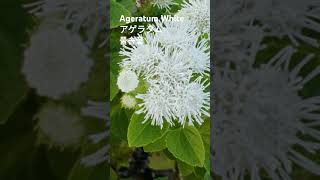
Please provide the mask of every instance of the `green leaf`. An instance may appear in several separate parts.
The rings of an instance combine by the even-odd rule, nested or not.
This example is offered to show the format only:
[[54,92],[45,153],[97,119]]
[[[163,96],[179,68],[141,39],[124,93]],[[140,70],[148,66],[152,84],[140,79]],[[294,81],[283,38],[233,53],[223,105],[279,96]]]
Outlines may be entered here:
[[200,134],[196,128],[192,126],[188,126],[184,128],[180,128],[176,130],[168,132],[167,139],[166,139],[168,150],[178,159],[192,166],[196,166],[203,167],[204,163],[205,155],[205,151],[202,139]]
[[205,177],[206,171],[204,168],[199,167],[195,167],[194,170],[194,174],[198,177],[202,179],[203,179],[204,175]]
[[123,5],[126,9],[133,13],[137,11],[136,1],[134,0],[119,0],[118,2]]
[[210,161],[210,148],[208,152],[206,148],[205,155],[204,167],[206,170],[206,171],[210,173],[210,168],[211,170],[210,166],[211,168]]
[[111,131],[111,135],[112,137],[116,137],[122,140],[127,140],[127,131],[129,123],[128,118],[126,115],[125,111],[121,106],[120,104],[116,104],[118,105],[111,106],[111,115],[110,113],[111,125],[110,127]]
[[111,85],[110,90],[110,101],[112,101],[116,95],[117,95],[119,91],[118,87],[116,83],[117,83],[117,75],[113,72],[111,70],[110,75],[110,87]]
[[183,162],[178,160],[177,164],[178,166],[179,171],[182,175],[183,176],[187,176],[193,173],[194,169],[193,167]]
[[200,126],[199,131],[200,135],[201,134],[204,143],[205,151],[205,155],[204,168],[208,171],[206,172],[210,172],[210,120],[208,119]]
[[117,79],[118,73],[120,68],[118,64],[122,60],[118,54],[119,53],[113,53],[111,54],[110,71],[110,101],[112,101],[116,96],[119,92],[119,89],[117,85]]
[[120,18],[123,14],[126,17],[130,17],[131,15],[131,13],[122,5],[114,0],[111,0],[110,3],[110,28],[115,28],[120,26],[126,24],[125,22],[120,22]]
[[144,151],[147,152],[155,152],[160,151],[166,148],[166,136],[164,135],[163,137],[153,143],[147,145],[143,147]]
[[87,95],[90,100],[97,101],[102,101],[106,100],[107,96],[107,90],[106,81],[107,83],[109,77],[106,74],[108,67],[107,61],[103,58],[100,56],[105,57],[101,54],[96,53],[92,55],[93,60],[94,58],[94,64],[91,70],[89,78],[86,84],[85,83],[85,88],[88,90]]
[[27,93],[28,89],[27,84],[25,83],[23,75],[21,73],[21,60],[22,58],[17,55],[20,53],[17,47],[10,42],[6,37],[6,35],[0,32],[0,44],[1,42],[0,51],[0,107],[1,111],[0,112],[0,124],[4,124],[15,110],[20,103],[25,97]]
[[204,177],[204,180],[211,180],[212,179],[209,173],[207,172]]
[[118,180],[118,178],[116,173],[111,167],[110,169],[110,180]]
[[159,126],[155,126],[151,125],[151,121],[148,121],[144,123],[142,123],[144,120],[144,116],[143,114],[139,114],[139,115],[134,113],[132,117],[131,118],[130,123],[128,129],[128,141],[129,147],[140,147],[145,146],[158,140],[167,132],[169,126],[165,126],[161,129]]
[[210,119],[206,119],[204,123],[200,126],[199,130],[199,134],[200,133],[204,143],[204,145],[209,147],[210,149]]
[[162,152],[157,152],[159,153],[152,153],[150,158],[149,156],[149,167],[154,170],[163,170],[174,169],[175,167],[175,161],[170,159]]

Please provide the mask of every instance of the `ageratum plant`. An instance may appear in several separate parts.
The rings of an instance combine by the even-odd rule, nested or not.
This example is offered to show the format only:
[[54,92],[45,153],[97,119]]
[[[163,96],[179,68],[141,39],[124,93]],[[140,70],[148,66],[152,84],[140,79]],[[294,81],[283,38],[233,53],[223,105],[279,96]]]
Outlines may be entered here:
[[[128,43],[119,47],[119,51],[115,52],[111,61],[111,66],[118,66],[111,86],[118,90],[111,98],[111,139],[121,136],[122,140],[126,142],[129,149],[142,148],[145,152],[149,152],[151,157],[150,164],[153,168],[152,157],[159,153],[169,152],[160,159],[169,160],[170,154],[174,157],[173,164],[177,164],[180,168],[178,173],[182,176],[195,175],[192,170],[196,168],[204,172],[201,177],[210,176],[209,146],[210,126],[210,94],[209,90],[210,82],[210,50],[209,31],[210,25],[209,0],[197,0],[178,3],[174,1],[152,1],[137,8],[148,8],[157,9],[160,13],[151,16],[159,16],[165,13],[174,16],[184,17],[184,21],[163,21],[148,25],[160,31],[154,32],[147,32],[137,35],[127,35],[127,38],[133,37],[137,43]],[[115,156],[110,158],[112,164],[120,169],[125,168],[116,162]],[[114,128],[124,128],[128,130],[122,135],[113,131]],[[179,6],[179,11],[168,12],[172,6]],[[167,166],[172,172],[175,167]],[[128,118],[127,126],[124,125]],[[183,171],[188,168],[188,172]],[[111,147],[111,156],[113,152]],[[127,34],[119,34],[122,36]]]

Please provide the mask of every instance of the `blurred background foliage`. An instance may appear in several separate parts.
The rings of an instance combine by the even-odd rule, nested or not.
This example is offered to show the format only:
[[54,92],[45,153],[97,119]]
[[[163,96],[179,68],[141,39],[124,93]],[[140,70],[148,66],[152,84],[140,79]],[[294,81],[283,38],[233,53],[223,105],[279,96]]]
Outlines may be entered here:
[[[28,45],[32,30],[37,27],[38,21],[21,6],[31,1],[9,0],[1,0],[0,3],[0,179],[11,180],[35,180],[39,179],[54,180],[81,180],[98,179],[105,180],[109,175],[106,163],[95,167],[85,167],[80,164],[80,159],[96,151],[101,145],[94,145],[84,137],[80,146],[73,148],[63,148],[44,143],[39,143],[38,135],[35,127],[37,122],[34,117],[41,107],[48,102],[54,101],[47,98],[38,96],[33,89],[29,88],[21,72],[24,50]],[[107,68],[104,57],[104,50],[95,48],[92,52],[91,56],[95,63],[88,82],[77,91],[53,103],[60,103],[76,112],[80,113],[80,108],[84,106],[88,100],[102,101],[106,99],[106,77],[104,76]],[[96,133],[104,127],[104,122],[94,118],[82,117],[83,121],[86,125],[86,135]]]
[[[30,37],[29,33],[37,24],[35,19],[20,6],[26,1],[16,0],[0,0],[0,7],[0,179],[7,180],[83,180],[91,180],[108,179],[109,175],[105,164],[90,168],[80,165],[80,159],[97,148],[85,140],[80,148],[72,149],[49,148],[45,145],[37,144],[37,135],[34,130],[35,122],[33,118],[40,107],[49,100],[36,95],[34,91],[28,87],[21,73],[21,65],[23,61],[23,53]],[[96,62],[91,80],[86,87],[67,97],[62,101],[67,105],[78,110],[88,99],[97,100],[102,100],[107,96],[103,81],[107,66],[100,60],[104,58],[104,50],[96,48],[92,55]],[[111,130],[112,137],[110,142],[112,145],[110,153],[112,159],[116,162],[117,166],[128,166],[128,159],[132,156],[133,150],[127,147],[126,140],[126,129],[128,123],[114,121]],[[179,165],[181,173],[190,175],[184,179],[201,179],[196,175],[203,174],[202,169],[191,169],[183,164],[176,164],[169,152],[165,151],[160,153],[152,153],[149,162],[149,167],[156,170],[177,169]],[[111,85],[116,79],[118,70],[117,63],[120,59],[118,55],[120,47],[119,40],[120,36],[119,29],[112,29],[109,37],[111,62]],[[122,5],[130,14],[159,16],[165,12],[151,6],[137,11],[133,0],[117,0],[116,2]],[[270,38],[266,40],[269,45],[266,50],[258,54],[259,63],[267,60],[287,44],[287,40]],[[120,109],[118,87],[111,87],[110,99],[114,102],[111,114],[112,119],[121,119],[128,121],[128,117],[132,112]],[[310,62],[304,70],[305,74],[320,64],[320,49],[303,44],[299,48],[299,53],[295,54],[297,58],[310,52],[316,54],[317,60]],[[310,81],[302,91],[302,95],[306,97],[320,95],[320,76]],[[301,168],[295,167],[291,178],[295,180],[316,180],[318,177]],[[101,122],[92,118],[84,118],[88,124],[88,135],[104,126]],[[320,152],[316,155],[311,157],[315,162],[320,163]],[[111,179],[117,179],[117,172],[111,169]],[[320,36],[311,32],[307,33],[320,39]],[[111,16],[115,15],[111,9]],[[120,13],[115,8],[115,13]],[[113,22],[111,18],[111,27]]]

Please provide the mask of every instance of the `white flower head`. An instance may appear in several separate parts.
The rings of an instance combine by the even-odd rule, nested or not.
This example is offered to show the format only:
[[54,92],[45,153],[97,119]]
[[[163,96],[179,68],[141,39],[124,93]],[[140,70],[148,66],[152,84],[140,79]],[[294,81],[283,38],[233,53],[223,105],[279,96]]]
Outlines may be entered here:
[[70,33],[68,30],[60,27],[54,28],[41,28],[31,36],[30,45],[25,51],[24,56],[24,62],[22,70],[25,76],[27,81],[31,87],[35,88],[39,95],[46,96],[57,99],[63,95],[74,91],[78,89],[82,83],[88,80],[88,76],[92,65],[93,64],[91,60],[88,56],[88,48],[83,43],[78,35]]
[[159,43],[160,43],[162,47],[171,48],[178,48],[182,49],[190,47],[195,45],[199,37],[195,32],[194,29],[196,28],[194,24],[190,21],[187,20],[183,21],[172,21],[156,22],[156,26],[155,28],[159,30],[154,36],[154,40]]
[[139,114],[141,113],[145,114],[145,119],[143,123],[148,122],[146,121],[151,120],[151,124],[154,125],[160,126],[162,128],[165,120],[167,122],[171,125],[173,125],[172,119],[174,117],[172,106],[173,101],[169,95],[170,95],[172,91],[172,87],[167,83],[165,82],[162,84],[154,84],[148,88],[147,92],[144,94],[139,94],[135,97],[144,101],[143,102],[139,104],[140,109],[136,112]]
[[182,9],[177,12],[176,16],[184,17],[194,24],[196,28],[197,33],[201,33],[199,34],[205,33],[210,34],[210,0],[189,0],[184,2],[182,5]]
[[184,51],[179,50],[175,50],[171,51],[170,48],[164,51],[164,55],[160,58],[160,62],[156,67],[155,65],[155,70],[153,74],[153,79],[148,81],[156,81],[160,83],[166,82],[170,84],[175,85],[175,83],[182,82],[189,82],[193,72],[191,66],[192,65],[188,60],[186,56]]
[[314,46],[319,46],[317,39],[312,38],[303,34],[302,29],[307,28],[317,32],[320,32],[319,24],[317,20],[315,20],[320,18],[319,9],[320,5],[318,1],[310,0],[303,1],[299,0],[291,0],[290,2],[281,0],[273,0],[275,1],[263,0],[259,1],[253,0],[234,0],[234,5],[239,7],[238,12],[238,16],[247,16],[248,22],[252,22],[259,21],[263,26],[262,28],[266,30],[266,35],[271,35],[281,37],[287,36],[295,45],[299,45],[299,41],[303,41],[308,43]]
[[144,43],[132,44],[129,46],[125,46],[121,49],[120,54],[124,57],[120,64],[120,66],[124,69],[129,69],[135,72],[140,76],[141,75],[145,76],[146,78],[153,74],[155,69],[154,70],[155,65],[159,63],[160,59],[163,55],[163,53],[162,48],[158,46],[156,42],[153,40],[153,36],[150,34],[146,34],[146,38],[142,38],[147,42]]
[[200,73],[201,74],[210,72],[210,49],[206,41],[202,41],[196,45],[189,48],[183,49],[183,51],[181,52],[184,56],[185,61],[189,63],[190,68],[196,73]]
[[36,128],[39,133],[38,139],[39,143],[47,143],[51,146],[57,146],[62,148],[69,147],[74,147],[79,145],[85,134],[85,129],[84,125],[81,121],[80,116],[73,112],[61,106],[49,103],[42,107],[40,111],[36,114],[35,119],[38,120]]
[[175,101],[174,107],[173,107],[175,114],[178,119],[178,121],[181,125],[185,126],[186,122],[189,125],[194,125],[194,120],[197,124],[201,125],[203,122],[202,115],[204,115],[208,117],[210,116],[208,112],[210,108],[210,94],[209,92],[205,92],[205,88],[209,85],[204,85],[204,83],[200,83],[200,79],[195,82],[189,83],[186,85],[183,84],[177,85],[175,91],[172,92],[175,93],[173,97]]
[[291,179],[289,175],[292,171],[292,164],[294,163],[316,174],[319,174],[320,166],[296,150],[294,146],[298,145],[310,153],[315,153],[319,148],[319,144],[315,141],[302,139],[298,134],[308,135],[312,137],[316,140],[320,140],[319,133],[314,127],[319,126],[320,114],[315,111],[319,111],[320,97],[315,97],[303,98],[298,94],[304,85],[320,73],[320,68],[318,67],[304,77],[299,76],[301,69],[312,59],[312,55],[307,56],[292,67],[290,62],[293,51],[293,47],[287,47],[282,50],[270,60],[267,64],[263,65],[258,68],[251,68],[248,72],[244,73],[233,69],[228,69],[218,70],[216,74],[217,103],[216,112],[216,117],[214,123],[214,155],[213,159],[215,164],[214,169],[215,173],[221,175],[223,180],[243,178],[247,172],[251,175],[251,179],[260,179],[260,170],[264,170],[272,179]]
[[97,34],[103,30],[105,30],[104,22],[106,21],[106,14],[107,2],[102,0],[66,0],[68,1],[62,0],[40,0],[35,2],[24,5],[24,7],[30,9],[29,12],[41,18],[48,18],[52,19],[61,17],[63,15],[64,20],[66,25],[71,25],[74,32],[79,32],[81,28],[85,28],[86,36],[87,34],[88,39],[87,43],[91,46]]
[[138,77],[135,72],[134,72],[130,70],[122,70],[119,74],[117,81],[117,84],[120,90],[123,92],[127,93],[136,89],[139,83],[139,81]]
[[175,0],[151,0],[151,4],[154,6],[156,6],[160,9],[165,9],[169,10],[170,8],[170,6],[177,4],[173,1]]
[[121,101],[123,107],[129,109],[133,109],[137,104],[136,100],[133,96],[125,94],[125,95],[122,96]]

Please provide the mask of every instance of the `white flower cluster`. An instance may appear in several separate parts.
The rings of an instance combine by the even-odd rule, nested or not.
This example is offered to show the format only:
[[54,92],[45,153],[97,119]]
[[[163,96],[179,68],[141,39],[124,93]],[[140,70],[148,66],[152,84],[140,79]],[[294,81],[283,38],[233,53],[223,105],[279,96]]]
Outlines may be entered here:
[[214,14],[214,20],[215,24],[213,29],[215,36],[214,40],[215,50],[220,56],[216,58],[217,63],[231,62],[236,63],[240,61],[241,65],[246,60],[248,56],[255,56],[259,49],[265,37],[270,37],[270,36],[289,39],[294,46],[297,46],[303,42],[313,46],[318,47],[319,43],[317,38],[306,34],[303,30],[307,30],[315,32],[320,32],[320,25],[319,21],[320,13],[320,5],[319,1],[311,0],[302,1],[298,0],[287,1],[279,0],[217,0],[214,5],[212,11]]
[[287,47],[274,56],[268,63],[258,68],[252,68],[245,74],[237,70],[223,69],[216,74],[217,110],[214,121],[213,139],[214,155],[213,160],[215,164],[214,168],[214,172],[222,176],[226,180],[243,177],[247,170],[249,171],[253,180],[260,179],[260,170],[264,169],[272,179],[290,179],[290,174],[292,171],[292,162],[316,174],[319,174],[320,166],[309,159],[294,148],[295,145],[302,147],[309,153],[314,153],[320,148],[320,144],[313,140],[306,141],[297,136],[298,132],[309,136],[318,141],[320,140],[319,133],[314,127],[319,126],[320,114],[315,111],[320,110],[320,98],[316,97],[304,98],[298,95],[303,86],[320,73],[320,67],[316,68],[304,77],[300,77],[300,71],[314,56],[308,55],[292,68],[289,68],[290,60],[294,51],[292,47]]
[[262,27],[265,31],[266,35],[278,36],[279,37],[287,36],[295,45],[299,44],[298,40],[304,41],[314,46],[319,46],[319,45],[316,39],[313,39],[303,34],[302,31],[305,28],[318,32],[320,32],[319,23],[315,19],[319,18],[320,13],[319,9],[320,5],[320,1],[310,0],[303,1],[299,0],[293,0],[289,1],[277,0],[269,1],[271,0],[232,0],[235,5],[238,4],[239,8],[238,7],[239,13],[248,13],[247,20],[249,22],[253,22],[257,21],[262,23],[263,27]]
[[[210,95],[208,91],[210,66],[210,47],[208,38],[203,38],[204,34],[209,35],[209,14],[207,14],[205,19],[191,18],[201,11],[198,6],[201,2],[209,4],[209,1],[203,0],[193,4],[185,2],[185,6],[178,12],[185,16],[186,20],[182,22],[173,21],[159,22],[154,25],[160,31],[156,33],[147,33],[140,37],[143,43],[127,45],[121,49],[120,54],[124,57],[120,65],[122,69],[118,77],[118,85],[119,89],[126,93],[134,94],[137,99],[142,102],[138,104],[138,108],[136,112],[145,114],[145,122],[151,120],[151,124],[163,127],[165,121],[172,126],[177,122],[183,126],[186,124],[193,126],[194,122],[201,125],[203,121],[203,116],[209,116],[209,103]],[[136,87],[147,86],[145,92],[135,92]],[[209,13],[209,6],[202,6]],[[200,30],[198,28],[199,23],[203,25]],[[138,77],[141,82],[136,82]]]
[[[305,98],[300,94],[307,83],[320,74],[320,67],[316,67],[308,73],[303,72],[314,57],[312,54],[300,60],[292,57],[296,54],[294,49],[302,43],[307,46],[318,46],[318,40],[311,38],[302,32],[306,29],[319,32],[320,2],[311,0],[302,1],[296,0],[291,1],[271,0],[217,0],[213,10],[214,16],[214,52],[213,57],[216,63],[214,80],[216,99],[215,114],[211,133],[213,134],[212,156],[214,173],[221,176],[223,180],[242,179],[249,174],[251,180],[262,180],[262,171],[272,179],[291,179],[293,164],[297,165],[319,176],[320,165],[310,159],[306,154],[315,154],[319,149],[319,131],[315,128],[319,125],[320,113],[320,100],[318,96]],[[290,45],[277,53],[268,61],[256,61],[257,53],[266,48],[265,41],[268,36],[286,39]],[[306,136],[311,137],[307,141]]]

